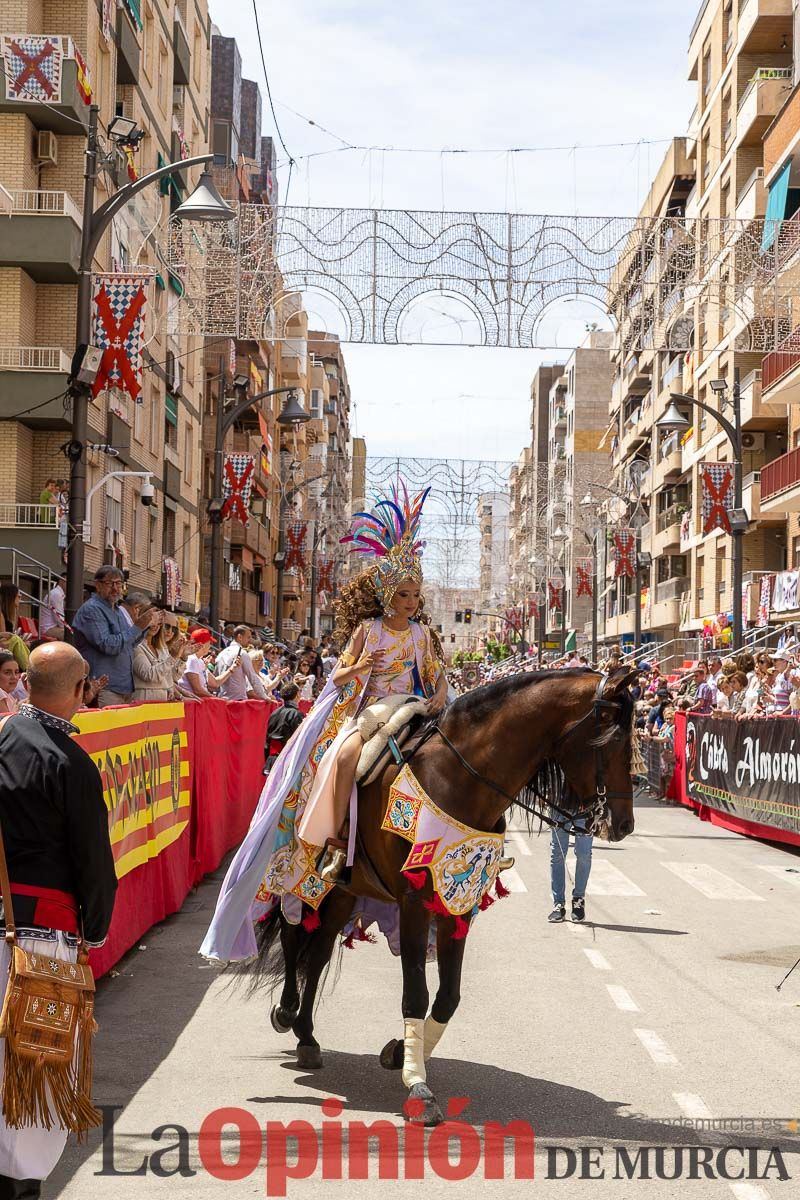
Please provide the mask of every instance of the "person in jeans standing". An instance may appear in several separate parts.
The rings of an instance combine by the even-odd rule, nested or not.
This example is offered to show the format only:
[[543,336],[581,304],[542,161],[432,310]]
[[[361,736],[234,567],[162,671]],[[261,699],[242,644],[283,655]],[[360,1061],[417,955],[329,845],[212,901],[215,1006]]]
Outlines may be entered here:
[[124,580],[122,572],[114,566],[104,564],[95,573],[95,593],[78,609],[73,624],[76,647],[90,665],[91,674],[96,677],[107,676],[108,682],[98,695],[98,707],[129,704],[134,690],[133,667],[134,648],[144,637],[154,619],[154,610],[148,607],[138,613],[132,624],[120,609]]
[[[554,907],[548,917],[550,924],[564,921],[566,913],[566,859],[569,846],[570,831],[553,826],[551,833],[551,850],[550,863],[551,885]],[[585,918],[585,892],[591,869],[593,836],[577,830],[585,830],[585,818],[576,818],[573,823],[576,831],[574,837],[574,848],[576,861],[571,913],[573,922],[582,922]]]

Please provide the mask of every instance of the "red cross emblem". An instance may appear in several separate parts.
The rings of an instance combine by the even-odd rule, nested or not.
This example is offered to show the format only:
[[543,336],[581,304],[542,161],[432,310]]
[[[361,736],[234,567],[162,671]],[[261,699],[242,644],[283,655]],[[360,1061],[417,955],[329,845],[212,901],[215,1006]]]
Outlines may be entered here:
[[287,538],[288,546],[284,568],[287,571],[296,567],[302,569],[305,561],[305,544],[307,525],[303,523],[287,527]]
[[729,512],[724,502],[730,491],[733,478],[733,471],[728,469],[721,472],[719,478],[719,485],[716,484],[711,470],[706,469],[703,473],[703,484],[706,496],[711,505],[703,526],[703,533],[707,534],[716,527],[720,527],[729,534],[731,530]]
[[93,387],[93,395],[96,397],[108,381],[115,366],[119,373],[121,381],[131,398],[135,400],[141,390],[141,385],[125,348],[126,341],[145,303],[144,289],[139,288],[118,324],[115,318],[105,286],[101,286],[95,301],[98,315],[109,344],[103,355],[101,366]]
[[626,576],[633,578],[636,573],[634,562],[635,544],[635,538],[631,530],[625,529],[616,533],[614,537],[615,559],[615,577]]
[[551,610],[555,610],[560,611],[562,606],[562,587],[561,583],[548,581],[548,587]]
[[318,594],[325,592],[334,592],[333,572],[335,563],[332,558],[331,560],[320,562],[318,573],[318,584],[317,588]]
[[53,42],[48,42],[38,53],[27,54],[16,41],[11,41],[11,49],[25,64],[13,82],[17,95],[21,95],[29,79],[36,79],[45,93],[49,97],[53,96],[55,91],[53,83],[41,69],[43,62],[52,56],[56,48]]
[[592,572],[591,563],[587,564],[578,562],[576,564],[577,583],[576,594],[577,597],[586,596],[592,596],[592,580],[591,576]]
[[225,463],[225,474],[230,487],[230,493],[224,503],[221,515],[223,520],[235,516],[242,524],[247,525],[249,520],[249,515],[243,501],[243,493],[254,468],[254,460],[249,457],[240,475],[237,475],[232,462],[228,459]]

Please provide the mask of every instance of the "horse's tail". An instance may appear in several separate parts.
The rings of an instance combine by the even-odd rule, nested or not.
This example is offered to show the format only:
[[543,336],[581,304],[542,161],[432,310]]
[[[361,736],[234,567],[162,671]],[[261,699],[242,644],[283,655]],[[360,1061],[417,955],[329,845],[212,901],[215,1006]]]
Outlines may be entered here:
[[315,930],[308,931],[303,924],[291,925],[282,918],[280,905],[276,904],[266,917],[259,921],[255,927],[257,950],[256,958],[243,965],[243,973],[247,975],[248,989],[251,994],[266,988],[271,993],[283,985],[286,969],[286,964],[282,936],[290,943],[294,953],[297,984],[301,995],[307,980]]

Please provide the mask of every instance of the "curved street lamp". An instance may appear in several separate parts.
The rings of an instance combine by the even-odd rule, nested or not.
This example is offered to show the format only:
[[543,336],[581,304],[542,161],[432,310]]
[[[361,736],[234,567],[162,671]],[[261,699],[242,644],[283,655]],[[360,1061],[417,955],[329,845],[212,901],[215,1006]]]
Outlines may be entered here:
[[[732,539],[732,575],[733,647],[736,651],[742,647],[742,591],[743,569],[743,538],[749,524],[748,513],[743,509],[742,482],[742,461],[743,445],[742,440],[739,367],[734,367],[732,398],[733,421],[729,420],[723,413],[695,397],[678,393],[670,393],[671,404],[663,416],[656,421],[656,426],[663,430],[685,434],[691,427],[691,423],[677,406],[678,402],[701,410],[713,417],[725,433],[732,449],[734,480],[734,496],[733,507],[729,514],[730,531]],[[727,402],[727,381],[723,379],[712,380],[710,385],[715,394],[721,396],[722,408]]]
[[[84,543],[81,535],[86,516],[86,487],[87,477],[85,453],[87,440],[89,395],[96,372],[87,374],[81,370],[83,357],[91,339],[91,291],[93,258],[101,237],[116,216],[135,194],[175,171],[210,162],[214,155],[207,154],[168,164],[126,184],[96,209],[94,207],[98,157],[98,105],[92,105],[89,114],[85,163],[81,242],[78,275],[76,330],[76,350],[69,386],[72,402],[71,438],[66,450],[70,465],[69,521],[70,533],[67,556],[66,616],[69,623],[82,603],[84,582]],[[193,207],[194,215],[188,219],[206,221],[228,221],[235,216],[234,210],[222,200],[210,179],[204,174],[195,190],[180,207]],[[128,144],[137,141],[137,128],[121,128],[112,121],[112,140]]]

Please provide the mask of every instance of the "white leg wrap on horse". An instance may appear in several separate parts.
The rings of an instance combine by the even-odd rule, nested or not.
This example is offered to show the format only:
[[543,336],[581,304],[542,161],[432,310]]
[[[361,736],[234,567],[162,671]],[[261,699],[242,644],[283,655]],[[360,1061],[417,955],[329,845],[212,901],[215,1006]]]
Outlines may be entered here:
[[404,1064],[402,1072],[402,1079],[405,1086],[409,1089],[418,1083],[426,1083],[426,1070],[424,1056],[425,1018],[406,1018],[404,1022]]
[[442,1024],[436,1021],[432,1016],[428,1016],[425,1021],[424,1030],[424,1058],[426,1062],[430,1059],[436,1047],[447,1027],[447,1023]]

